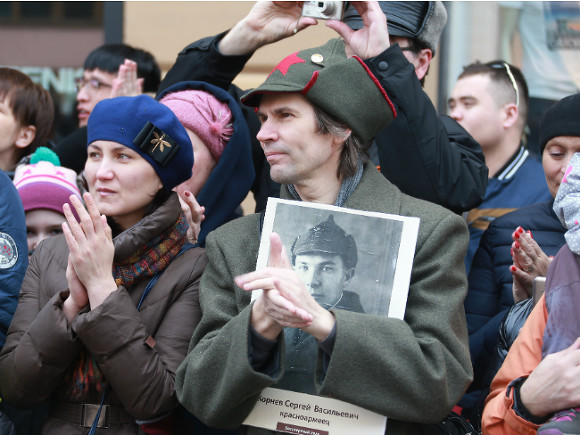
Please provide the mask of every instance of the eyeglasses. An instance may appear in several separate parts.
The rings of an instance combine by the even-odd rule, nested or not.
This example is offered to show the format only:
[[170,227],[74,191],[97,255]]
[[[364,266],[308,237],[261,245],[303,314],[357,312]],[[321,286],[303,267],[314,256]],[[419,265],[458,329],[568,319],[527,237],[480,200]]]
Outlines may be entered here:
[[492,68],[499,69],[503,69],[504,67],[507,74],[514,89],[516,97],[516,105],[519,109],[519,90],[515,79],[513,75],[509,65],[505,62],[501,63],[495,63],[488,65]]
[[112,85],[105,83],[101,82],[96,79],[92,79],[86,80],[82,77],[79,77],[74,80],[77,91],[78,92],[86,86],[89,92],[94,93],[98,91],[103,88],[111,88]]
[[410,45],[402,46],[401,45],[402,40],[405,40],[405,38],[390,38],[390,45],[394,45],[394,44],[398,43],[401,50],[402,51],[409,51],[417,53],[419,51],[412,42],[413,41],[409,40],[408,41]]

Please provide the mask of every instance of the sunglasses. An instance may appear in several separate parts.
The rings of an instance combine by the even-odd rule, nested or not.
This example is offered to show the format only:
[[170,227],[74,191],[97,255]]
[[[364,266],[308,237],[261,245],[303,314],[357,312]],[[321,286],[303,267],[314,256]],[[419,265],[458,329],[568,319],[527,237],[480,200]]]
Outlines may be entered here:
[[519,109],[519,90],[515,79],[513,75],[509,65],[505,62],[501,63],[493,63],[488,65],[492,68],[499,69],[505,69],[505,70],[514,89],[516,97],[516,105]]

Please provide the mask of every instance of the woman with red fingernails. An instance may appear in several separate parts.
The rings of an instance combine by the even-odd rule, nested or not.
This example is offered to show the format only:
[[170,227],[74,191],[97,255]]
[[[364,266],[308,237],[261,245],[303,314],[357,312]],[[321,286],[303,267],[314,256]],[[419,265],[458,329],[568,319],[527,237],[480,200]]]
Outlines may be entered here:
[[[468,276],[468,294],[465,301],[471,355],[474,368],[474,381],[460,403],[472,410],[473,420],[480,418],[485,398],[489,390],[490,383],[531,308],[531,301],[533,282],[537,276],[545,277],[552,258],[565,243],[564,235],[566,230],[554,212],[553,200],[519,209],[494,220],[483,235]],[[580,124],[575,117],[580,115],[580,93],[562,100],[548,111],[540,123],[542,163],[547,184],[551,194],[554,199],[573,154],[580,151]],[[507,340],[498,357],[498,338]],[[510,311],[509,320],[504,320]]]

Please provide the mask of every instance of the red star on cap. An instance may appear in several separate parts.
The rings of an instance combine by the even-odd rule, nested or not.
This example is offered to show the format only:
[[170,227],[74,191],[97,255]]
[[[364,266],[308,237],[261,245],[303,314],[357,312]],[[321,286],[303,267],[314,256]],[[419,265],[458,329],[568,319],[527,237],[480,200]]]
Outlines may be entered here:
[[272,72],[272,73],[276,70],[278,70],[285,76],[287,73],[290,66],[296,64],[301,63],[305,63],[305,61],[297,56],[298,51],[288,56],[284,59],[276,66]]

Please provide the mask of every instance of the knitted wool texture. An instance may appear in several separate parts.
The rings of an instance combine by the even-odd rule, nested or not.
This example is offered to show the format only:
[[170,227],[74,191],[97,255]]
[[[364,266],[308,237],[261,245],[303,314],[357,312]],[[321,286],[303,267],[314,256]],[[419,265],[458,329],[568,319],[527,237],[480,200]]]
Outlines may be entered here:
[[580,124],[578,120],[580,116],[580,93],[568,96],[562,99],[549,108],[543,116],[540,122],[540,155],[542,155],[548,141],[554,137],[563,136],[575,136],[580,137]]
[[225,147],[233,133],[232,114],[227,104],[220,101],[208,92],[197,90],[185,90],[168,94],[159,101],[171,109],[177,117],[184,127],[190,130],[198,136],[206,146],[216,161],[219,161]]
[[568,230],[565,234],[566,243],[572,252],[580,255],[580,153],[575,153],[563,177],[553,204],[553,210],[564,226]]
[[[39,209],[45,209],[54,211],[63,215],[63,204],[70,203],[69,196],[74,195],[81,199],[79,188],[76,183],[76,173],[70,169],[53,164],[51,161],[35,159],[36,153],[31,156],[31,161],[35,161],[36,163],[20,166],[16,168],[14,179],[14,183],[22,201],[23,207],[25,212]],[[44,158],[51,158],[50,153]],[[53,161],[58,162],[58,158],[55,154],[56,159]],[[71,204],[71,209],[74,209]]]

